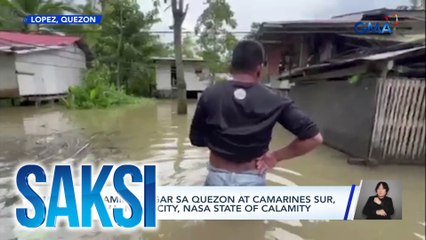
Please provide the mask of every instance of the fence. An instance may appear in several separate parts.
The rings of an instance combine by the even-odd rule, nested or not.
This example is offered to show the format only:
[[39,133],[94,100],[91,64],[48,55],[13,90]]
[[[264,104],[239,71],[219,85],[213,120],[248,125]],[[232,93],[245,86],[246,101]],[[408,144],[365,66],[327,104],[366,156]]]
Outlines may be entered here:
[[371,140],[369,157],[383,163],[414,163],[425,164],[425,79],[395,78],[379,79],[376,98],[377,102],[376,109],[374,126]]

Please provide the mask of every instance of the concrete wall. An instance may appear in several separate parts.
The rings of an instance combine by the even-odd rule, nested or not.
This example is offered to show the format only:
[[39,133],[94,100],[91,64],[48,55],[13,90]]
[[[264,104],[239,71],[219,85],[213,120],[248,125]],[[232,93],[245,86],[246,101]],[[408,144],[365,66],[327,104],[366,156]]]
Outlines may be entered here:
[[326,144],[350,155],[356,157],[367,158],[374,121],[375,107],[375,97],[376,81],[372,79],[367,79],[355,85],[351,84],[347,81],[324,81],[310,85],[304,85],[296,84],[290,91],[290,97],[295,100],[297,104],[317,122],[321,129]]
[[14,55],[12,55],[0,54],[0,98],[4,98],[17,97],[19,96],[18,84],[15,72],[15,59]]
[[[197,63],[188,62],[184,62],[184,76],[186,83],[187,91],[204,91],[207,86],[209,85],[210,81],[208,80],[203,80],[194,72],[197,68]],[[157,62],[156,67],[156,90],[163,91],[165,90],[168,91],[172,90],[171,81],[171,66],[172,62],[165,61],[163,62]],[[202,69],[204,73],[207,69]]]
[[84,52],[76,46],[72,45],[62,49],[34,52],[24,54],[16,55],[16,68],[20,94],[21,96],[34,95],[45,95],[66,93],[69,87],[80,84],[81,82],[83,72],[86,68],[86,62]]

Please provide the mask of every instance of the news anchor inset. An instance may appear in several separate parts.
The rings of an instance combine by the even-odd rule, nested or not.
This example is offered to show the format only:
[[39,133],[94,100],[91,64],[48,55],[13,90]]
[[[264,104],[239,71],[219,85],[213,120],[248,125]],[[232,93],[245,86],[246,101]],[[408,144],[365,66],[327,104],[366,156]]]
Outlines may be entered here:
[[386,182],[380,181],[382,182],[377,183],[375,190],[377,194],[369,197],[363,209],[362,214],[366,215],[367,219],[391,219],[391,217],[394,213],[394,207],[392,199],[386,195],[389,193],[389,187]]

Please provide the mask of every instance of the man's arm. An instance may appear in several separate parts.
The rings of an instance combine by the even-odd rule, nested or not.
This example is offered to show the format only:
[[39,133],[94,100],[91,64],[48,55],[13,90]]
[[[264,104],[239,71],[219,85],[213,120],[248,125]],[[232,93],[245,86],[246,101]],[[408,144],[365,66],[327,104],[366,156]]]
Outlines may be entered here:
[[268,169],[274,167],[277,162],[294,158],[305,154],[311,151],[323,142],[323,139],[316,124],[303,112],[295,105],[293,101],[289,100],[285,105],[287,105],[283,109],[278,118],[278,122],[285,128],[296,136],[296,139],[294,140],[288,145],[280,149],[273,151],[267,153],[258,159],[257,167],[260,173],[264,173]]
[[303,155],[311,151],[323,142],[323,139],[316,124],[303,112],[297,107],[293,101],[289,101],[286,106],[282,111],[277,121],[285,128],[289,131],[296,136],[296,139],[286,146],[273,152],[274,157],[279,161],[289,159]]
[[315,148],[322,143],[323,139],[320,133],[317,134],[311,138],[304,140],[297,139],[293,140],[290,144],[282,148],[272,152],[273,156],[279,161],[291,159],[296,157],[301,156],[311,151]]
[[199,100],[192,120],[189,137],[192,145],[200,147],[205,147],[206,145],[205,141],[206,121],[205,105],[203,95],[202,95]]

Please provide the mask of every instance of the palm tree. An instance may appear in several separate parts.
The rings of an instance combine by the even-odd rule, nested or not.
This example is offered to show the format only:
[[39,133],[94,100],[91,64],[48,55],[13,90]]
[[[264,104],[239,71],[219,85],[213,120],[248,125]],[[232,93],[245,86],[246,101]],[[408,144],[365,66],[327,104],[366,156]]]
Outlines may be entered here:
[[[10,11],[12,17],[7,19],[0,19],[7,26],[13,23],[19,22],[22,24],[20,30],[24,32],[33,31],[39,31],[41,26],[39,25],[28,25],[23,23],[23,18],[28,15],[41,14],[61,14],[65,12],[77,12],[74,8],[69,5],[65,3],[51,0],[0,0],[0,8],[6,9]],[[18,30],[17,28],[13,30]]]
[[[100,33],[101,25],[82,25],[76,24],[78,25],[55,25],[52,30],[67,34],[78,36],[84,38],[86,42],[89,46],[93,46],[96,42],[99,37],[100,37]],[[81,4],[74,7],[72,12],[77,12],[84,15],[98,15],[102,13],[98,10],[96,6],[91,1],[87,1],[85,4]]]

